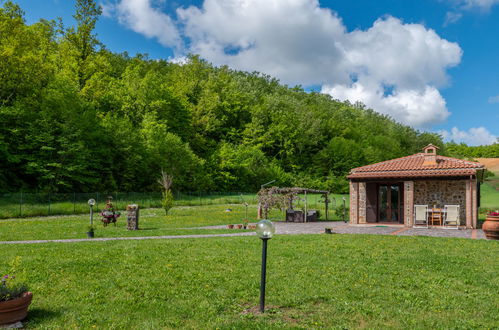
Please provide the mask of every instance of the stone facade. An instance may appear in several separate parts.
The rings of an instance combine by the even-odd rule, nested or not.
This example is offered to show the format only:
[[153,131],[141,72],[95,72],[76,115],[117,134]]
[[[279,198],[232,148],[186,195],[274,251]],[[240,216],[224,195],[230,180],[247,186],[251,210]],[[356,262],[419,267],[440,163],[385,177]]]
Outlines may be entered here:
[[350,213],[349,211],[350,217],[350,223],[353,224],[357,224],[358,222],[358,195],[359,183],[357,182],[350,182]]
[[413,219],[414,199],[414,182],[412,181],[405,181],[404,184],[404,225],[407,227],[411,227],[413,223]]
[[359,183],[358,196],[358,223],[367,223],[366,218],[366,206],[367,208],[366,201],[366,184],[365,182],[361,182]]
[[468,180],[423,180],[414,182],[414,205],[427,205],[431,208],[433,205],[442,208],[446,205],[460,205],[460,219],[461,225],[465,225],[468,215],[471,219],[471,209],[466,207],[469,191],[467,188],[468,184]]

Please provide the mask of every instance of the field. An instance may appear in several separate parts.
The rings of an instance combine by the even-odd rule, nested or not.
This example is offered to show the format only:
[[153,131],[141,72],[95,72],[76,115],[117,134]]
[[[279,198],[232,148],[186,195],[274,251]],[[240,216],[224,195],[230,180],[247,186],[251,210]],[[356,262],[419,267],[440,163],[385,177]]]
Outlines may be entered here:
[[476,160],[482,164],[490,171],[496,174],[497,175],[499,175],[499,158],[477,158]]
[[[103,226],[99,214],[94,214],[94,225],[96,226],[95,237],[150,236],[197,234],[206,233],[228,233],[237,232],[237,230],[219,229],[214,230],[196,229],[187,229],[189,228],[215,225],[242,224],[246,216],[246,209],[244,205],[238,204],[225,204],[221,205],[185,206],[175,206],[166,217],[163,209],[146,209],[140,210],[139,231],[126,231],[126,213],[119,218],[116,225]],[[45,217],[9,219],[0,220],[0,241],[25,240],[85,238],[87,229],[90,223],[88,215],[68,215]],[[248,222],[256,222],[257,205],[248,205]],[[269,217],[272,220],[283,220],[285,214],[277,210],[272,210]],[[321,212],[321,218],[325,218],[322,204],[309,203],[310,207],[317,207]],[[329,219],[340,219],[332,210]]]
[[487,169],[496,175],[486,179],[484,183],[481,187],[481,207],[487,210],[499,209],[499,158],[478,158],[477,161],[486,166]]
[[188,239],[152,241],[126,241],[3,246],[0,271],[16,256],[21,256],[27,279],[35,295],[27,323],[28,328],[98,328],[102,329],[131,328],[149,329],[168,328],[215,329],[322,328],[494,328],[498,326],[499,279],[497,275],[499,246],[497,242],[442,238],[359,235],[300,235],[296,236],[276,236],[269,243],[267,299],[268,311],[263,315],[256,312],[258,304],[261,243],[254,237]]
[[[81,214],[89,212],[89,208],[87,201],[92,198],[98,201],[94,209],[97,210],[104,208],[108,194],[113,196],[113,205],[118,209],[124,210],[128,204],[138,204],[142,208],[156,208],[161,207],[161,193],[125,193],[115,192],[110,194],[94,193],[71,193],[63,194],[22,193],[6,194],[0,195],[0,219],[7,218]],[[257,198],[256,193],[222,192],[200,193],[175,193],[175,206],[193,206],[216,205],[239,204],[247,203],[253,205],[257,205]],[[323,209],[325,204],[321,203],[322,196],[315,194],[308,194],[307,199],[309,206],[319,209]],[[329,208],[334,209],[342,203],[342,198],[345,197],[347,206],[349,202],[347,195],[331,194],[330,197],[331,203]],[[298,201],[297,206],[303,205],[305,196],[300,194],[300,201]]]

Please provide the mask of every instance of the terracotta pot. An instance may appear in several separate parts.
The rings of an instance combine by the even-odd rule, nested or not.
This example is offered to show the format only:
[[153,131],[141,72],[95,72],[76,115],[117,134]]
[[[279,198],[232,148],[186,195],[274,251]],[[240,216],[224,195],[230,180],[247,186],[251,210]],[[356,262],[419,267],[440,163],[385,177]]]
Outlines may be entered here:
[[14,299],[0,302],[0,325],[7,324],[11,324],[23,320],[27,316],[28,308],[32,300],[32,296],[33,296],[31,292],[25,292],[21,297]]
[[237,230],[238,229],[242,229],[242,225],[241,224],[237,224],[239,225],[236,225]]
[[229,224],[228,227],[228,229],[233,229],[234,227],[234,225],[233,224]]
[[482,226],[482,230],[484,231],[485,235],[488,239],[499,240],[499,216],[495,216],[487,215],[486,221],[484,222]]

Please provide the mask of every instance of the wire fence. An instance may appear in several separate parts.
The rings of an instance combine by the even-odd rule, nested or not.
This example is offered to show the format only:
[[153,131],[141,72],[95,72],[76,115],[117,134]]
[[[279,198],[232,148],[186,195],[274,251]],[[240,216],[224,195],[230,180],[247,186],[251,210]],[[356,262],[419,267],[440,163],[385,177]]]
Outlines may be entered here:
[[[21,193],[12,193],[0,194],[0,219],[23,217],[80,214],[89,212],[88,199],[95,199],[96,203],[93,210],[98,211],[104,208],[108,197],[112,196],[113,206],[119,210],[124,210],[128,204],[138,204],[142,208],[157,208],[161,207],[162,192],[120,192],[104,193],[100,192],[90,193]],[[240,192],[174,192],[175,207],[182,206],[226,205],[247,203],[254,206],[258,203],[256,193]],[[325,210],[325,205],[321,195],[309,194],[306,198],[309,209]],[[330,218],[334,218],[335,210],[342,205],[342,195],[330,196]],[[303,207],[305,200],[302,195],[294,207],[298,209]]]
[[[125,209],[128,204],[138,204],[143,208],[152,208],[161,207],[161,202],[162,196],[161,192],[141,192],[83,193],[16,193],[0,194],[0,218],[40,216],[74,214],[79,214],[89,212],[89,206],[87,203],[89,199],[95,199],[96,203],[94,210],[100,210],[104,207],[109,196],[111,196],[115,208],[120,209]],[[256,193],[230,192],[174,192],[175,206],[190,206],[224,204],[235,204],[247,202],[249,204],[256,204]]]

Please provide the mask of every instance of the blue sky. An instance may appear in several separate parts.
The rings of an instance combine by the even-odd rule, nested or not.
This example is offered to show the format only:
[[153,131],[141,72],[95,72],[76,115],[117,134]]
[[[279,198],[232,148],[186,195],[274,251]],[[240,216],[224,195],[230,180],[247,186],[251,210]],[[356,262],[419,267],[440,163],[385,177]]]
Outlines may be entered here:
[[[307,89],[321,91],[341,100],[360,101],[377,111],[418,129],[441,133],[446,139],[476,145],[493,143],[499,135],[499,0],[338,0],[334,1],[296,0],[100,0],[105,14],[99,22],[96,31],[100,40],[110,49],[117,52],[146,53],[152,58],[162,58],[180,61],[187,53],[196,53],[216,65],[226,64],[236,69],[267,73],[290,85],[300,84]],[[73,24],[74,0],[17,0],[26,13],[27,23],[33,23],[42,18],[50,19],[61,16],[67,26]]]

